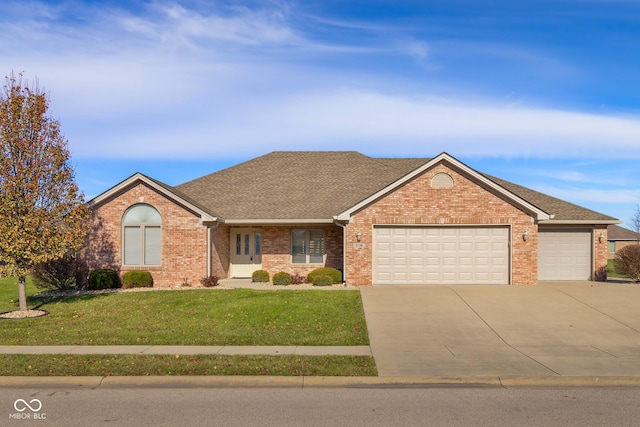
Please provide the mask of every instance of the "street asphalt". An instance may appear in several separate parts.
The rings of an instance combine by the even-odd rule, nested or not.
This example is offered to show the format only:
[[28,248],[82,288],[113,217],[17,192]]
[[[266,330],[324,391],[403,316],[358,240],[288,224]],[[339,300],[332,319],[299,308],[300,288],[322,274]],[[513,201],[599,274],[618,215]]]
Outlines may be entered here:
[[628,282],[546,282],[531,286],[461,285],[441,286],[376,286],[360,288],[370,339],[370,346],[343,347],[263,346],[240,347],[228,346],[0,346],[0,354],[43,354],[52,353],[85,354],[226,354],[374,355],[379,377],[343,378],[311,377],[298,378],[278,377],[120,377],[98,378],[78,377],[66,378],[0,377],[0,386],[72,383],[76,385],[138,385],[143,384],[208,386],[353,386],[433,384],[495,386],[640,386],[640,285]]

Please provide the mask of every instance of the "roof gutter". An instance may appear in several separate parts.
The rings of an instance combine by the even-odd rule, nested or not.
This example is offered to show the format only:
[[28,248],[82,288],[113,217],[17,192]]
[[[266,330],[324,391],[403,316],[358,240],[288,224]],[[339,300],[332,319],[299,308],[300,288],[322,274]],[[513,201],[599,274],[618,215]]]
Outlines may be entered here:
[[615,219],[609,220],[543,220],[539,221],[539,225],[610,225],[619,224],[623,222],[623,221]]
[[321,219],[261,219],[257,218],[255,219],[226,219],[225,223],[229,225],[250,225],[254,224],[265,225],[279,225],[302,224],[330,224],[334,223],[334,220],[325,218]]

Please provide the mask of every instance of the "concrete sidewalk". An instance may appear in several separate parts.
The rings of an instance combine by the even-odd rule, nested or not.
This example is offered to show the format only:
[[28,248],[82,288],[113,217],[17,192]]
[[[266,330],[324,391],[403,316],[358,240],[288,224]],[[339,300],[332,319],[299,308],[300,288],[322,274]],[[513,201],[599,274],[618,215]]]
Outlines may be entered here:
[[361,288],[372,351],[381,377],[526,377],[530,378],[569,377],[640,377],[640,286],[630,283],[625,284],[586,282],[557,282],[526,286],[378,286]]
[[0,354],[136,354],[205,355],[304,355],[309,356],[342,355],[372,356],[370,346],[182,346],[160,345],[138,345],[124,346],[120,345],[104,346],[67,345],[55,346],[6,346],[0,346]]

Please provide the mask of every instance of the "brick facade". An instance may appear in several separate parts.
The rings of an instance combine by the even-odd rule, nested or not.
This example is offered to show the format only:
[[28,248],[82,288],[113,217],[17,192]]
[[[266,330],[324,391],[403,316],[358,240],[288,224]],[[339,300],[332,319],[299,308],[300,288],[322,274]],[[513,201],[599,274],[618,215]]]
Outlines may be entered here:
[[[367,285],[372,283],[372,273],[373,229],[374,225],[432,225],[436,226],[453,225],[510,225],[512,230],[512,284],[533,284],[537,282],[537,265],[538,261],[537,242],[537,226],[533,224],[530,216],[462,175],[444,165],[438,165],[355,214],[348,226],[346,240],[347,280],[350,285]],[[453,178],[454,186],[449,188],[432,188],[431,180],[437,173],[447,173]],[[355,246],[357,232],[361,234],[361,245]],[[528,233],[527,241],[517,237],[523,234],[526,229]]]
[[607,281],[607,270],[609,250],[608,239],[608,231],[606,225],[598,225],[594,231],[594,238],[593,242],[594,246],[594,268],[593,279],[599,281]]
[[[261,231],[262,241],[262,269],[268,272],[272,275],[281,271],[293,274],[307,275],[311,271],[320,267],[331,267],[342,270],[342,228],[334,225],[298,225],[296,226],[275,226],[253,227]],[[318,230],[324,230],[325,248],[326,255],[324,264],[300,264],[292,262],[291,247],[291,235],[293,229]],[[217,260],[214,264],[214,273],[220,277],[230,277],[230,236],[234,228],[227,226],[219,227],[219,238],[220,242],[224,241],[227,246],[222,245],[216,245],[216,251],[225,251],[226,255],[219,253],[213,255]]]
[[[93,227],[88,239],[88,245],[83,255],[90,269],[103,268],[112,268],[117,270],[121,275],[131,270],[146,270],[151,272],[155,287],[171,287],[181,285],[185,279],[191,284],[196,284],[207,274],[207,227],[202,225],[198,217],[142,183],[140,183],[121,193],[94,209],[93,216]],[[129,207],[140,203],[144,203],[152,206],[160,213],[162,220],[161,230],[162,234],[161,265],[133,267],[122,265],[122,218]]]
[[[373,229],[378,225],[455,226],[506,226],[510,228],[511,284],[536,284],[538,275],[538,226],[530,215],[467,177],[441,162],[353,215],[345,228],[332,224],[317,224],[289,226],[254,224],[262,232],[262,268],[272,275],[280,271],[305,275],[315,268],[326,266],[343,270],[343,252],[346,265],[346,280],[351,285],[371,285],[373,274]],[[152,272],[155,287],[175,287],[186,281],[195,286],[209,271],[216,276],[227,279],[231,273],[231,235],[235,226],[222,223],[217,225],[203,225],[199,216],[145,183],[138,181],[94,206],[93,226],[84,255],[90,269],[101,268],[114,268],[122,274],[132,269],[143,269]],[[162,220],[162,260],[160,266],[134,267],[122,265],[122,219],[128,208],[139,203],[151,205],[160,213]],[[293,229],[323,229],[326,255],[324,264],[293,264],[291,253],[291,237]],[[593,232],[593,279],[600,280],[606,277],[608,246],[606,225],[597,225]],[[454,181],[453,187],[435,188],[430,184],[437,173],[447,173]],[[527,240],[521,237],[526,230]]]

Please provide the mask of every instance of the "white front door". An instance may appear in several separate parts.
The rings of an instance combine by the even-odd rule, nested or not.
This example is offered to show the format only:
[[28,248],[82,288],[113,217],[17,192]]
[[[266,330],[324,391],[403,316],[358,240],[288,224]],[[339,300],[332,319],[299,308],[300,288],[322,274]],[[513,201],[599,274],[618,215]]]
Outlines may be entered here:
[[244,278],[251,277],[253,272],[262,268],[261,262],[262,250],[262,237],[261,230],[249,228],[243,229],[237,229],[235,228],[231,230],[231,254],[230,258],[231,262],[231,277],[238,278]]

